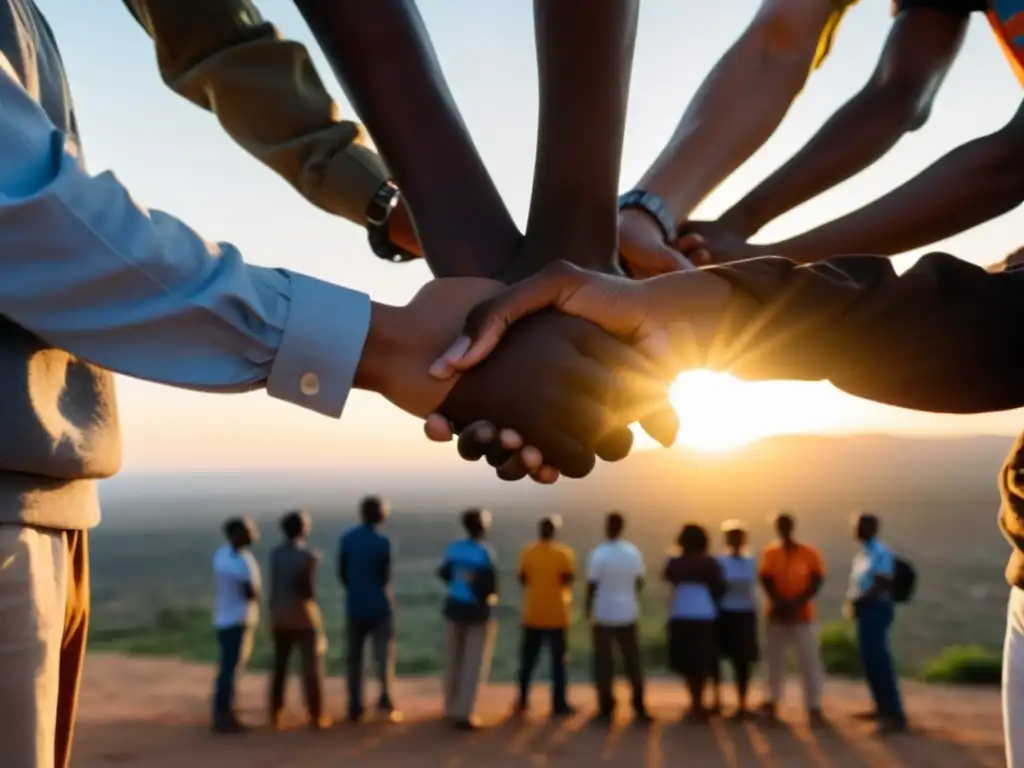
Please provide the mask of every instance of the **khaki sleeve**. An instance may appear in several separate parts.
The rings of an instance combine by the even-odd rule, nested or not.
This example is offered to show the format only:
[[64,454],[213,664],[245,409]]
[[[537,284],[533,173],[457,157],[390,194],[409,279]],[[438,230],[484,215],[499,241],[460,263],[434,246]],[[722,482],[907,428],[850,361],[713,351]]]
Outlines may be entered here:
[[161,77],[170,88],[195,104],[215,114],[225,131],[244,149],[280,175],[315,206],[365,226],[365,211],[376,190],[390,177],[387,168],[372,147],[361,124],[340,118],[338,107],[325,88],[304,46],[282,38],[275,27],[262,19],[250,0],[125,0],[129,8],[154,41]]

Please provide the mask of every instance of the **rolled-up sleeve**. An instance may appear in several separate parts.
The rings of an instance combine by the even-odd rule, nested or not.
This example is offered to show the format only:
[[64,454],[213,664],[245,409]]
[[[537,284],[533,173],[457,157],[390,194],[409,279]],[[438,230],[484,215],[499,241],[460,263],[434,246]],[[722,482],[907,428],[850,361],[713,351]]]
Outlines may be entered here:
[[244,149],[280,175],[315,206],[364,226],[366,211],[373,196],[390,175],[380,156],[374,151],[361,123],[340,119],[338,106],[324,87],[304,45],[281,38],[277,28],[263,20],[249,0],[125,0],[135,16],[154,40],[161,77],[170,88],[200,107],[215,114],[225,131]]
[[49,343],[109,370],[175,386],[213,392],[239,392],[266,387],[271,395],[330,416],[339,416],[352,385],[369,325],[370,303],[368,296],[289,271],[247,265],[234,245],[208,242],[182,222],[165,213],[140,207],[111,172],[90,177],[81,167],[74,144],[56,128],[0,59],[0,313]]

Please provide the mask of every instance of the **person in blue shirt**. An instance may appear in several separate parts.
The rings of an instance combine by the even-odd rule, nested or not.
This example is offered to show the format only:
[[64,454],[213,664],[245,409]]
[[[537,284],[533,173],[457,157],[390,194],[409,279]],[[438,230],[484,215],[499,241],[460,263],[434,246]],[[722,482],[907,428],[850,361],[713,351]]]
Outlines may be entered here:
[[907,721],[903,708],[892,654],[889,643],[889,635],[894,618],[894,606],[891,596],[891,586],[895,571],[895,559],[889,548],[879,540],[880,522],[875,514],[861,513],[855,517],[855,537],[861,546],[853,559],[848,594],[848,610],[856,622],[857,638],[864,672],[876,709],[864,716],[878,721],[881,732],[898,732],[907,730]]
[[467,536],[449,545],[438,573],[446,585],[445,616],[444,685],[445,714],[459,730],[474,730],[478,724],[472,715],[479,684],[487,676],[496,628],[491,618],[491,610],[497,599],[497,575],[493,550],[484,541],[490,522],[490,512],[479,509],[469,509],[462,514],[462,524]]
[[363,716],[363,654],[367,639],[371,639],[380,687],[378,712],[395,722],[401,715],[395,708],[390,695],[390,684],[393,676],[394,642],[393,612],[390,590],[391,562],[391,546],[389,538],[378,530],[390,512],[387,504],[377,496],[363,498],[360,507],[361,523],[344,534],[339,542],[338,575],[346,593],[347,652],[346,658],[349,699],[349,720],[359,722]]

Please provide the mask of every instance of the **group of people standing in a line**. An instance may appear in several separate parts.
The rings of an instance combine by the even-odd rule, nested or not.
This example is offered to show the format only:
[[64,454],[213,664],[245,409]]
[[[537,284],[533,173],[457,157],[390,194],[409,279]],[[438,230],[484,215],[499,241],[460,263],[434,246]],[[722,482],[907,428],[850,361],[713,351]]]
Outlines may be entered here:
[[[684,525],[677,539],[678,552],[667,560],[661,576],[671,587],[666,628],[668,666],[684,680],[691,699],[685,719],[702,723],[722,710],[722,662],[728,662],[738,695],[734,719],[755,717],[748,696],[754,668],[760,658],[758,583],[764,591],[767,688],[759,716],[771,723],[782,699],[790,651],[795,654],[809,724],[820,727],[827,723],[821,709],[824,672],[818,641],[816,599],[825,579],[824,560],[817,549],[795,538],[795,519],[785,511],[775,518],[776,539],[766,546],[758,562],[749,554],[747,528],[735,519],[723,525],[725,553],[713,557],[708,532],[695,522]],[[487,540],[491,514],[471,508],[460,517],[464,535],[446,548],[437,574],[447,588],[444,603],[444,714],[458,730],[473,730],[479,725],[473,713],[480,683],[487,678],[497,626],[491,615],[500,591],[496,555]],[[617,511],[606,515],[603,541],[587,558],[584,616],[591,627],[593,681],[596,688],[599,720],[611,721],[615,711],[614,683],[616,650],[631,687],[634,719],[648,722],[639,606],[647,572],[642,552],[624,537],[625,517]],[[371,646],[379,682],[378,714],[394,721],[402,718],[391,697],[394,662],[394,610],[391,593],[392,555],[390,540],[380,529],[388,514],[387,504],[373,496],[361,501],[361,522],[340,537],[336,573],[346,592],[348,718],[355,723],[364,718],[363,678],[365,646]],[[322,682],[325,632],[314,589],[320,556],[308,547],[309,517],[293,510],[280,521],[285,540],[271,551],[269,609],[275,656],[269,694],[270,722],[280,728],[288,663],[293,648],[299,650],[310,726],[319,729],[330,725],[323,709]],[[568,633],[573,620],[574,550],[558,540],[559,518],[546,516],[539,521],[538,538],[522,550],[515,573],[523,591],[517,713],[529,712],[531,682],[542,650],[547,647],[551,662],[551,713],[558,718],[576,713],[567,696]],[[897,560],[879,537],[879,518],[868,513],[856,517],[855,536],[860,545],[852,563],[846,608],[856,624],[861,661],[875,707],[863,716],[878,721],[881,733],[902,732],[907,726],[888,638],[894,617],[893,583]],[[234,710],[234,684],[251,648],[261,600],[260,569],[250,547],[258,535],[252,522],[234,518],[225,524],[227,543],[214,554],[215,611],[220,657],[214,695],[213,729],[224,734],[245,731]]]

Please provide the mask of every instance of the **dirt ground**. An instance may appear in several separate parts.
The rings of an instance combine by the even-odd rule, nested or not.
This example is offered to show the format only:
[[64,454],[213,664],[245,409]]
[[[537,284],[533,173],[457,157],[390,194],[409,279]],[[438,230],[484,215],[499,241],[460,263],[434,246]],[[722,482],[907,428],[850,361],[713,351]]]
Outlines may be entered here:
[[[262,674],[248,674],[241,685],[241,713],[257,729],[242,736],[214,736],[209,732],[207,710],[213,672],[204,666],[175,661],[92,655],[87,662],[73,763],[75,767],[144,766],[151,768],[189,768],[358,766],[362,768],[390,768],[394,766],[511,768],[521,766],[718,767],[872,766],[944,768],[1004,765],[998,693],[991,689],[944,688],[905,683],[904,692],[914,732],[882,740],[852,715],[867,708],[866,692],[856,682],[828,681],[825,705],[831,728],[812,732],[802,723],[794,684],[782,713],[787,725],[771,728],[759,724],[716,721],[706,728],[678,722],[686,698],[674,681],[653,681],[649,686],[651,709],[659,720],[648,728],[632,727],[625,719],[608,729],[589,722],[594,703],[591,688],[577,685],[570,697],[581,713],[568,721],[547,721],[544,686],[538,685],[534,693],[537,712],[528,721],[508,717],[514,691],[507,685],[489,685],[482,693],[477,710],[490,727],[475,733],[454,732],[440,720],[439,682],[431,679],[402,680],[395,696],[406,717],[399,725],[370,721],[357,727],[343,722],[324,732],[311,732],[302,726],[298,682],[289,691],[295,726],[279,733],[264,728],[266,684]],[[331,678],[327,687],[328,700],[340,716],[344,705],[343,681]]]

